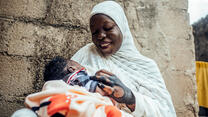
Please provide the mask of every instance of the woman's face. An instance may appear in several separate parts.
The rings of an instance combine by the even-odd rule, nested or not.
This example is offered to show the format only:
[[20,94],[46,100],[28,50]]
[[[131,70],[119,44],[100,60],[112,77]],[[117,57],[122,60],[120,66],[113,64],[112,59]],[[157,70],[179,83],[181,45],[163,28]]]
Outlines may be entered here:
[[119,28],[115,22],[112,19],[105,15],[101,14],[97,14],[93,16],[92,16],[90,20],[90,28],[92,36],[92,40],[93,42],[101,53],[105,56],[111,55],[118,51],[121,46],[122,42],[122,34]]

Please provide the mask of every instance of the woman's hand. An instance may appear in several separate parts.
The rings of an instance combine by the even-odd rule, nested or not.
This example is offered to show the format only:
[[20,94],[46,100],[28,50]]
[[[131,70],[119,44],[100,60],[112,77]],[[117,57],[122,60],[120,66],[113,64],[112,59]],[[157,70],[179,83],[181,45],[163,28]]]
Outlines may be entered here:
[[96,73],[94,77],[91,77],[91,81],[92,80],[98,81],[98,87],[102,89],[105,93],[105,95],[110,97],[112,98],[119,103],[123,103],[127,105],[128,108],[132,111],[134,111],[135,107],[135,97],[130,89],[123,84],[118,77],[117,77],[113,74],[105,70],[101,70],[97,72]]

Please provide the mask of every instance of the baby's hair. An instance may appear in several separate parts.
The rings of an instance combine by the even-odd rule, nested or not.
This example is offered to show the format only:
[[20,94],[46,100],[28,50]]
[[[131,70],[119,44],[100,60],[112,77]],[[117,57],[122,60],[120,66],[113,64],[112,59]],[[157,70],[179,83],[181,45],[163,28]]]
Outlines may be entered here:
[[68,73],[67,74],[67,69],[65,72],[64,69],[65,68],[67,64],[67,60],[62,57],[58,56],[57,56],[53,58],[50,62],[45,65],[44,76],[44,81],[57,80],[63,79]]

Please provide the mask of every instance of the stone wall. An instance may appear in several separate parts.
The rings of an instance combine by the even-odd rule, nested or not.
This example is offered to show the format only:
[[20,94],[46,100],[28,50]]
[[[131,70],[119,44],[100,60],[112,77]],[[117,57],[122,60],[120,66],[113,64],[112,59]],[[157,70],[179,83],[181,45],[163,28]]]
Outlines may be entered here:
[[[69,58],[80,48],[91,41],[88,20],[90,11],[93,6],[103,0],[20,0],[0,0],[0,116],[5,117],[9,116],[17,109],[24,107],[23,103],[24,97],[33,92],[39,91],[43,84],[42,73],[45,63],[53,57],[59,55]],[[195,117],[197,112],[196,92],[194,64],[194,51],[192,31],[191,27],[189,24],[189,17],[187,12],[188,2],[187,0],[162,0],[158,1],[152,0],[116,0],[125,10],[133,36],[139,51],[143,54],[155,60],[158,64],[165,80],[168,89],[171,94],[178,117]]]

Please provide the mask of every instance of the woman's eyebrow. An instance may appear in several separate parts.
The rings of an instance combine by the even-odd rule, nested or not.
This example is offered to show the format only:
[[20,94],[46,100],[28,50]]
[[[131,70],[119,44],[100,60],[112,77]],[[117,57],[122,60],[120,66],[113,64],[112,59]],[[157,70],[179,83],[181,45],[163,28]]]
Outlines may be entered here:
[[106,21],[105,20],[104,25],[109,24],[116,24],[112,21]]
[[95,25],[95,23],[91,21],[90,22],[90,27],[94,27]]
[[111,27],[115,26],[115,23],[111,22],[108,22],[103,25],[105,26],[113,26]]
[[90,27],[93,27],[94,25],[95,24],[91,24],[90,22]]

